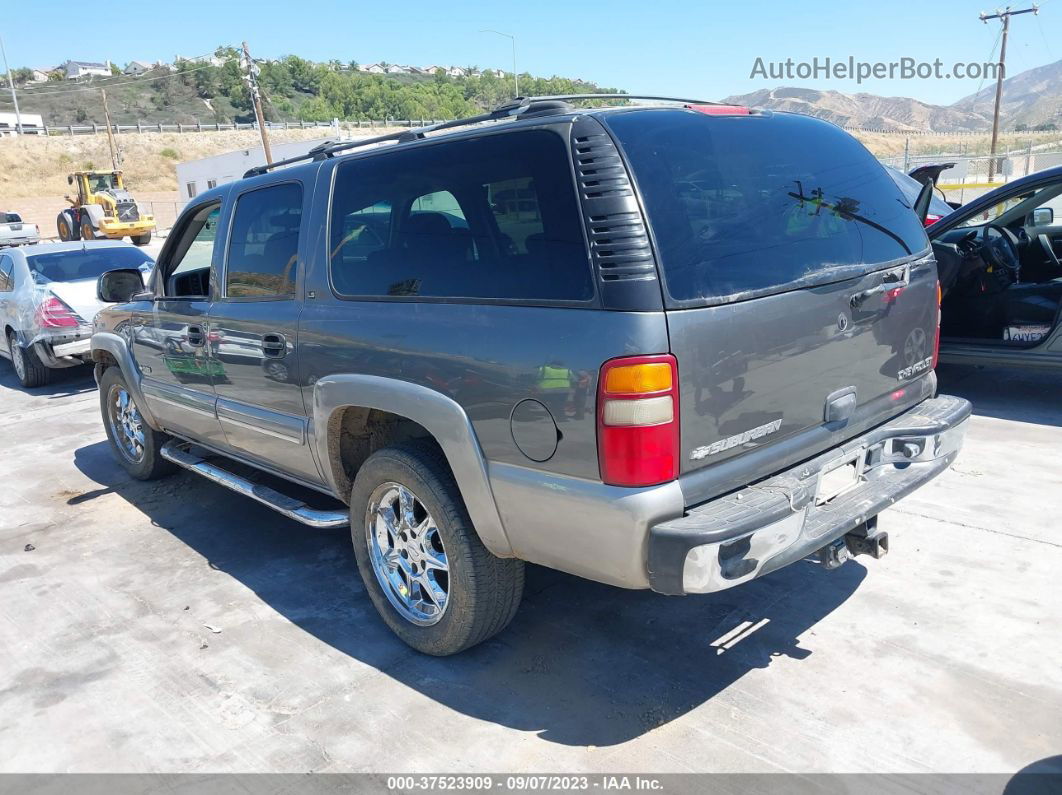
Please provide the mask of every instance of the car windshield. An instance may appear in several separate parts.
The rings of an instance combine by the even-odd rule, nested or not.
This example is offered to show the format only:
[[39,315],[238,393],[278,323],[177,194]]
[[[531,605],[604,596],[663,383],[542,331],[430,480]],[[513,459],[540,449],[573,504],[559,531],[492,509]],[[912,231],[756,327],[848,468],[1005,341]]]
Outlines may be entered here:
[[[1035,209],[1042,207],[1052,209],[1055,217],[1062,217],[1062,186],[1057,183],[1037,190],[1032,190],[1016,196],[1012,196],[999,202],[985,210],[977,213],[958,225],[963,227],[979,226],[994,221],[1020,205],[1024,205],[1022,213],[1031,213]],[[1007,223],[1014,219],[1006,219]]]
[[647,110],[616,113],[607,120],[628,155],[651,222],[671,299],[719,302],[857,275],[868,269],[915,255],[928,248],[927,237],[909,202],[880,164],[857,140],[826,122],[795,115],[715,117],[683,110]]
[[124,268],[150,268],[153,264],[153,260],[140,250],[133,247],[116,246],[88,250],[79,249],[67,251],[27,255],[27,264],[37,283],[51,281],[64,282],[96,278],[107,271]]
[[20,223],[22,220],[20,216],[16,213],[0,213],[0,220],[5,223]]

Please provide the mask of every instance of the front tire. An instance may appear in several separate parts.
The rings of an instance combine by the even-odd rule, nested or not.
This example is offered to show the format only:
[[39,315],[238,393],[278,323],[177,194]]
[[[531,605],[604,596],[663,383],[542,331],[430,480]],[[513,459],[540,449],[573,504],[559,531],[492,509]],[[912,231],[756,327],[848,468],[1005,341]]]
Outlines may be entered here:
[[501,632],[514,617],[522,596],[524,577],[523,561],[495,557],[483,546],[470,520],[459,491],[440,450],[432,444],[410,443],[379,450],[367,459],[356,475],[351,498],[351,532],[359,571],[372,602],[389,628],[409,646],[423,653],[438,656],[456,654]]
[[160,449],[171,437],[167,434],[153,429],[144,421],[119,368],[112,366],[105,370],[100,379],[99,388],[101,412],[105,429],[114,457],[133,478],[140,480],[153,480],[172,473],[177,469],[176,465],[161,457]]
[[131,241],[137,246],[144,246],[150,244],[152,237],[151,231],[150,230],[138,236],[131,236]]
[[7,339],[8,349],[13,368],[21,385],[26,388],[32,388],[45,385],[50,381],[51,370],[43,364],[33,347],[24,348],[18,343],[15,333],[10,332]]
[[81,239],[89,241],[90,240],[94,240],[96,236],[90,221],[86,220],[81,223]]

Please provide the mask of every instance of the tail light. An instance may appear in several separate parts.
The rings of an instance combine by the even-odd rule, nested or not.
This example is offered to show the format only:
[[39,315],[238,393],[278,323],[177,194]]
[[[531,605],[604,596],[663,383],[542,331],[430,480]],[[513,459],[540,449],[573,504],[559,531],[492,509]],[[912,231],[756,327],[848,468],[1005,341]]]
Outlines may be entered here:
[[598,387],[598,447],[601,478],[606,484],[626,487],[655,485],[675,479],[679,472],[679,410],[677,362],[674,356],[665,354],[614,359],[603,364]]
[[48,295],[36,309],[37,325],[46,328],[64,328],[77,327],[83,323],[82,319],[68,306],[59,299],[53,295]]
[[939,359],[939,354],[941,330],[941,320],[942,288],[938,279],[936,287],[937,307],[935,335],[932,362],[932,368],[936,369]]
[[923,223],[925,227],[929,227],[939,221],[944,216],[937,215],[928,212]]

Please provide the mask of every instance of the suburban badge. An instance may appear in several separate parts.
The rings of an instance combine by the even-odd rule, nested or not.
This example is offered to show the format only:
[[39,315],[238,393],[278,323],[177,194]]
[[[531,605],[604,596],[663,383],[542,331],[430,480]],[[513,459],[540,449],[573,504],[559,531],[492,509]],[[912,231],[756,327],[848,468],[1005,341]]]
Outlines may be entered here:
[[776,432],[780,428],[782,420],[778,419],[771,422],[715,442],[710,445],[695,448],[690,454],[690,460],[700,460],[723,451],[728,450],[751,441]]

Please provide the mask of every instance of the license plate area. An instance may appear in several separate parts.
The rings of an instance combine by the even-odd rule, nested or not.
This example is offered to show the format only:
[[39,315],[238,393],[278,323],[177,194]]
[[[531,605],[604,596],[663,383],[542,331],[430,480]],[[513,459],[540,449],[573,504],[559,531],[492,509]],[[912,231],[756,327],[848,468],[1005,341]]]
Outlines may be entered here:
[[866,459],[866,449],[862,448],[838,460],[831,463],[821,471],[815,499],[815,505],[822,505],[829,502],[844,493],[857,486],[862,482]]

